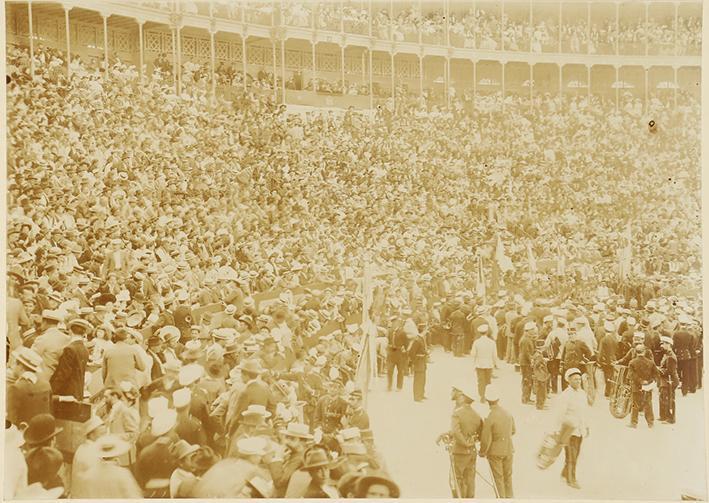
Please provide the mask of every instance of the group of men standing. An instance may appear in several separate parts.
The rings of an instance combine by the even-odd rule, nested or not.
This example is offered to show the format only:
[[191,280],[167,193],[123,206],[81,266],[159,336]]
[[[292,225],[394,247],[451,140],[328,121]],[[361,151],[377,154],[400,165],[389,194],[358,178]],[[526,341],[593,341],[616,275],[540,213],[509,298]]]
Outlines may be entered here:
[[[388,339],[388,386],[392,390],[394,370],[398,371],[397,388],[402,389],[404,376],[410,369],[412,351],[420,358],[432,344],[438,344],[456,357],[471,355],[476,375],[477,399],[490,405],[491,415],[485,421],[472,409],[473,393],[455,387],[451,397],[455,402],[451,431],[441,438],[449,441],[456,482],[455,492],[461,497],[474,497],[476,457],[488,455],[490,430],[495,432],[494,454],[488,456],[498,496],[512,496],[511,471],[513,420],[499,405],[499,391],[492,385],[493,372],[504,359],[521,374],[521,402],[546,411],[549,393],[560,396],[553,402],[556,429],[566,457],[562,476],[570,487],[581,488],[575,474],[583,438],[588,435],[587,415],[597,396],[597,388],[604,387],[604,398],[611,400],[617,384],[617,368],[624,365],[631,392],[630,427],[637,428],[640,412],[651,429],[654,425],[653,391],[659,388],[659,420],[669,424],[676,423],[675,390],[681,386],[683,396],[701,387],[701,316],[690,308],[685,301],[674,298],[652,300],[643,308],[613,296],[595,304],[563,302],[541,299],[529,302],[501,291],[492,307],[470,294],[451,295],[437,306],[441,325],[426,327],[421,324],[412,332],[410,317],[390,331]],[[414,377],[425,373],[425,362],[413,365]],[[414,400],[423,400],[423,390],[414,383]],[[490,425],[487,441],[483,432],[488,421]]]

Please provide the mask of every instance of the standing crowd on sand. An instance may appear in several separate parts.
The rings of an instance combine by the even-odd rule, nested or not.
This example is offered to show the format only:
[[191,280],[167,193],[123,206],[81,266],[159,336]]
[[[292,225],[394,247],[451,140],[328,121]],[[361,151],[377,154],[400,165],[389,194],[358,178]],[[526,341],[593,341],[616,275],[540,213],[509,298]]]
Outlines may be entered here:
[[[8,46],[8,242],[6,459],[6,496],[137,497],[398,497],[400,492],[375,447],[357,366],[362,352],[362,272],[367,264],[377,269],[370,316],[379,326],[377,367],[389,361],[400,374],[414,373],[416,399],[425,400],[426,348],[436,341],[436,316],[452,325],[441,332],[457,336],[451,344],[460,355],[474,350],[482,379],[489,379],[492,351],[476,339],[487,330],[497,342],[512,341],[497,357],[524,358],[506,317],[518,307],[522,319],[528,306],[513,295],[533,299],[545,290],[583,306],[582,293],[596,289],[647,309],[647,299],[668,299],[655,309],[676,308],[673,290],[689,288],[698,270],[698,114],[691,105],[671,112],[660,102],[655,109],[663,118],[660,132],[651,136],[633,107],[595,109],[596,101],[546,96],[536,109],[511,104],[505,111],[461,108],[440,113],[379,111],[376,115],[290,114],[264,96],[247,91],[232,101],[212,101],[197,87],[178,97],[159,72],[141,84],[136,67],[117,62],[106,69],[91,68],[74,58],[69,79],[63,52],[36,46],[33,79],[27,50]],[[499,299],[507,310],[504,323],[490,317],[491,304],[474,291],[477,264],[493,265],[496,242],[503,242],[515,269],[499,274],[511,293]],[[688,325],[689,336],[672,337],[684,390],[692,392],[700,327]],[[632,221],[634,268],[622,282],[612,264],[626,222]],[[559,275],[544,270],[543,262],[562,257],[569,264]],[[526,272],[530,248],[540,267]],[[466,310],[474,308],[477,320],[473,334]],[[643,410],[648,390],[640,389],[637,409]],[[525,395],[531,399],[529,372],[525,367]],[[488,454],[498,457],[493,429]],[[567,354],[559,363],[560,375],[569,369]],[[532,381],[542,368],[530,362]],[[504,477],[508,460],[498,461]],[[656,184],[670,176],[673,184]]]

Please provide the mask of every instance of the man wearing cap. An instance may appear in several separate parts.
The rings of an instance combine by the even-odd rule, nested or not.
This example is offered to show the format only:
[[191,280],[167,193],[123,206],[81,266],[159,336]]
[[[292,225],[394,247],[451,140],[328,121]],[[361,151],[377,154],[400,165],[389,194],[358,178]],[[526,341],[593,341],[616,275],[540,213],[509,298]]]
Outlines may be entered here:
[[451,313],[448,318],[450,325],[450,343],[454,356],[463,356],[466,350],[465,343],[465,335],[468,330],[468,322],[465,313],[463,309],[462,298],[459,297],[455,299],[455,308]]
[[531,393],[534,379],[531,360],[535,350],[535,342],[537,335],[537,324],[533,321],[527,321],[524,326],[524,332],[519,344],[519,361],[522,377],[522,404],[531,404]]
[[513,449],[512,437],[516,432],[514,419],[509,412],[499,405],[500,397],[499,390],[492,386],[488,388],[487,399],[490,411],[483,423],[480,444],[480,456],[487,458],[492,473],[499,498],[513,498],[512,469],[514,447]]
[[402,389],[407,366],[408,365],[406,352],[408,347],[408,340],[403,328],[403,324],[395,323],[390,330],[388,337],[389,343],[387,349],[387,390],[392,391],[394,373],[396,369],[397,374],[396,385],[398,392]]
[[686,315],[680,315],[679,320],[679,327],[672,336],[673,340],[673,348],[677,357],[678,373],[681,384],[682,395],[685,396],[689,393],[694,393],[697,388],[697,360],[696,356],[697,342],[689,330],[691,319]]
[[463,391],[459,388],[453,387],[450,398],[455,401],[455,407],[452,417],[450,431],[440,436],[439,441],[444,437],[450,438],[451,444],[450,450],[452,457],[457,486],[461,492],[454,497],[461,498],[474,498],[477,453],[476,444],[480,438],[484,422],[471,406],[473,399],[471,393]]
[[548,367],[550,375],[551,388],[551,392],[555,394],[558,393],[560,372],[560,367],[561,351],[568,338],[567,326],[567,322],[565,318],[558,313],[555,316],[555,326],[548,335],[545,340],[545,347],[550,355],[550,359],[548,363]]
[[88,331],[92,331],[93,327],[86,321],[82,319],[76,319],[69,322],[68,326],[71,336],[69,344],[65,346],[58,360],[57,367],[50,380],[53,394],[60,396],[72,396],[78,401],[82,401],[84,397],[84,388],[86,367],[89,357],[88,349],[86,347],[84,334]]
[[[560,365],[561,371],[565,374],[570,369],[585,370],[585,363],[592,358],[591,350],[583,341],[579,340],[577,333],[577,327],[573,325],[568,327],[568,339],[562,347],[560,355]],[[568,380],[564,379],[562,383],[562,390],[566,389],[568,385]]]
[[675,412],[675,392],[679,382],[679,377],[677,371],[677,359],[673,349],[673,338],[662,335],[661,342],[661,346],[663,353],[659,369],[660,375],[659,420],[670,424],[674,424],[676,419]]
[[367,411],[364,409],[362,401],[363,397],[361,390],[356,389],[350,393],[348,400],[349,405],[347,417],[347,422],[349,426],[358,428],[361,430],[369,429],[370,425],[370,420]]
[[652,402],[652,391],[656,386],[655,382],[658,378],[660,373],[643,344],[636,345],[636,356],[632,359],[628,365],[632,396],[631,419],[630,427],[635,428],[637,427],[639,413],[642,409],[649,428],[652,428],[654,424],[654,418]]
[[638,346],[642,345],[648,359],[653,360],[654,355],[652,353],[644,344],[645,340],[645,336],[644,332],[636,331],[633,335],[631,348],[627,352],[621,359],[615,362],[615,364],[620,365],[626,366],[637,356],[638,352]]
[[415,402],[420,402],[424,400],[425,396],[426,371],[427,367],[428,351],[426,342],[422,331],[417,330],[413,341],[412,341],[408,351],[408,359],[412,362],[413,378],[413,396]]
[[618,352],[619,350],[619,337],[616,332],[614,324],[606,320],[603,324],[603,328],[605,333],[600,340],[597,358],[597,362],[603,373],[605,381],[604,394],[606,398],[609,398],[612,387],[612,381],[614,372],[613,365],[621,356]]
[[582,372],[577,368],[570,368],[565,371],[564,378],[568,385],[559,396],[558,401],[555,405],[556,428],[560,435],[559,443],[565,447],[565,461],[562,476],[570,487],[580,489],[576,476],[576,469],[583,436],[588,436],[589,430],[586,419],[590,411],[589,396],[582,386]]
[[489,333],[489,328],[487,324],[481,324],[477,326],[478,335],[472,346],[473,365],[476,373],[478,395],[481,402],[485,402],[485,389],[491,383],[493,370],[497,365],[497,348]]

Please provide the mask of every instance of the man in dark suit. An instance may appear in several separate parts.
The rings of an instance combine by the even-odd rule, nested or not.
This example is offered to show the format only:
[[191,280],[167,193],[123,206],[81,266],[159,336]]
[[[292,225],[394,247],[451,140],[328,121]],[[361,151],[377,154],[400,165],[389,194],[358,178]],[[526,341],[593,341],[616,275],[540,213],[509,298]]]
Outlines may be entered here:
[[451,345],[453,350],[454,356],[463,356],[465,343],[464,338],[466,330],[466,326],[468,323],[465,313],[462,309],[462,303],[458,300],[456,300],[456,307],[449,316],[451,341]]
[[407,355],[408,339],[403,329],[403,325],[399,323],[395,323],[388,336],[389,342],[387,349],[387,388],[390,392],[392,390],[394,370],[397,369],[397,391],[403,388],[404,375],[407,367]]
[[264,371],[261,366],[259,360],[244,360],[238,368],[241,370],[243,383],[245,383],[244,388],[238,397],[234,414],[235,421],[237,427],[242,417],[242,412],[246,410],[250,405],[264,405],[272,414],[275,413],[274,402],[270,388],[260,377]]
[[645,345],[639,344],[636,348],[636,356],[632,359],[628,365],[632,396],[633,400],[631,410],[631,420],[630,427],[635,428],[637,427],[639,412],[643,411],[649,428],[653,428],[654,420],[652,401],[652,390],[655,386],[655,381],[659,376],[659,372],[652,359],[652,355],[647,352]]
[[451,399],[455,401],[456,407],[453,413],[451,423],[451,430],[439,437],[439,441],[445,437],[449,439],[458,491],[457,498],[473,498],[475,494],[475,483],[477,452],[475,443],[479,440],[483,427],[483,421],[470,405],[473,401],[472,392],[466,392],[454,387],[451,392]]
[[609,399],[612,386],[613,372],[614,374],[613,363],[622,357],[619,354],[619,337],[612,322],[605,321],[603,326],[605,334],[601,337],[598,350],[597,362],[604,375],[605,382],[604,396]]
[[84,396],[85,373],[89,355],[85,342],[85,333],[93,329],[90,323],[82,319],[76,319],[69,322],[68,329],[71,334],[70,342],[64,349],[58,360],[57,368],[50,379],[53,394],[61,396],[72,396],[79,401],[83,400]]
[[680,326],[673,336],[673,346],[677,359],[679,377],[681,384],[682,395],[685,396],[689,393],[695,393],[697,386],[697,370],[695,340],[688,329],[691,320],[684,316],[679,317]]
[[157,335],[149,336],[148,343],[148,347],[147,354],[152,358],[151,377],[151,382],[161,378],[164,374],[164,368],[163,370],[164,363],[161,357],[162,350],[164,343]]
[[679,382],[679,378],[677,372],[677,359],[672,347],[673,343],[672,337],[663,336],[661,339],[661,346],[664,354],[661,360],[659,369],[660,373],[659,421],[675,424],[675,391]]
[[533,375],[531,358],[535,350],[535,341],[537,334],[537,324],[533,321],[527,321],[524,326],[524,330],[523,335],[520,340],[519,349],[519,364],[521,369],[522,379],[522,404],[531,404],[531,394],[533,382]]
[[481,457],[487,457],[493,476],[499,498],[513,498],[512,471],[513,451],[512,437],[515,433],[515,425],[513,417],[499,405],[499,392],[494,386],[489,386],[486,392],[486,398],[490,408],[490,412],[483,425],[480,450]]
[[[586,367],[586,362],[590,360],[592,356],[590,348],[582,341],[578,337],[575,326],[571,325],[568,328],[568,339],[562,347],[560,355],[560,359],[561,375],[565,374],[567,370],[574,368],[580,369],[583,373]],[[562,382],[562,389],[565,390],[568,385],[565,379]]]
[[450,317],[453,312],[457,310],[459,305],[453,296],[449,294],[447,299],[440,309],[440,320],[443,328],[442,333],[442,345],[447,352],[450,352],[452,348],[451,332],[450,331],[451,322]]
[[412,342],[408,353],[409,358],[413,363],[413,389],[414,401],[421,402],[425,397],[426,368],[427,366],[427,346],[425,340],[424,333],[420,330],[418,335]]

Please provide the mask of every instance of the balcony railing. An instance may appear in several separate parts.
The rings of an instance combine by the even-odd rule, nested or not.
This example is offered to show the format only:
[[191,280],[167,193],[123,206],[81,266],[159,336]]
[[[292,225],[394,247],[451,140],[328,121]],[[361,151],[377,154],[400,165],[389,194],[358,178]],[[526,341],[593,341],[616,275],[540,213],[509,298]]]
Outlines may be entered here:
[[443,8],[424,15],[412,7],[396,14],[390,8],[369,11],[364,0],[298,3],[287,0],[254,1],[213,0],[209,2],[178,2],[174,0],[140,1],[140,6],[160,10],[179,9],[183,14],[205,16],[263,26],[282,26],[373,37],[380,40],[457,48],[474,48],[491,51],[639,56],[701,56],[701,20],[695,17],[678,17],[676,9],[674,19],[655,20],[646,18],[619,23],[615,17],[591,18],[589,13],[588,21],[567,22],[559,15],[560,24],[548,16],[543,21],[531,16],[528,23],[517,14],[516,20],[480,11],[450,14],[449,23],[444,22]]

